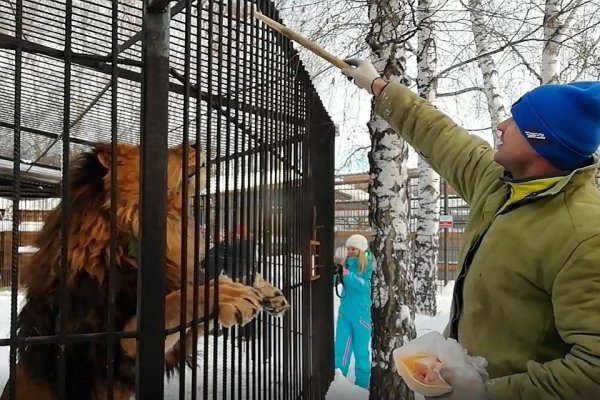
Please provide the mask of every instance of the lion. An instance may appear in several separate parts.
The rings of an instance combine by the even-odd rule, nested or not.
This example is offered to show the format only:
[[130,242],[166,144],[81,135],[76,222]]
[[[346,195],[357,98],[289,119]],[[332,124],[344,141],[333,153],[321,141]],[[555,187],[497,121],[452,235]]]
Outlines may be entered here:
[[[18,317],[18,337],[56,336],[62,319],[65,335],[108,332],[107,320],[109,305],[108,281],[111,237],[110,216],[111,182],[111,145],[106,143],[99,143],[74,158],[68,175],[68,197],[50,213],[36,241],[38,250],[22,269],[21,283],[26,288],[26,301]],[[53,400],[57,398],[58,358],[64,356],[66,365],[66,398],[76,400],[107,398],[109,388],[106,384],[107,346],[105,335],[91,340],[71,342],[60,346],[54,342],[41,344],[29,343],[18,348],[15,393],[18,400]],[[194,147],[188,148],[188,171],[183,171],[184,147],[178,146],[168,150],[167,191],[166,258],[165,329],[176,332],[167,336],[165,342],[165,372],[169,378],[173,372],[181,370],[189,359],[192,346],[188,344],[185,357],[180,357],[179,337],[182,269],[192,276],[195,269],[193,223],[189,223],[189,232],[181,233],[182,218],[189,218],[182,208],[182,190],[186,184],[191,194],[198,170],[201,184],[205,178],[204,154],[198,153],[202,165],[196,165],[196,151]],[[139,176],[140,150],[138,146],[118,143],[116,147],[116,180],[117,184],[116,229],[115,325],[117,331],[137,331],[136,315],[138,262],[135,244],[139,235]],[[215,289],[218,284],[218,323],[223,326],[243,325],[254,319],[262,310],[279,317],[290,308],[282,292],[257,275],[248,278],[248,284],[233,281],[224,274],[197,289],[199,318],[203,318],[205,307],[211,315],[214,310]],[[116,343],[114,359],[113,400],[131,399],[135,391],[135,363],[137,343],[135,338],[123,337]],[[194,301],[192,287],[186,290],[186,343],[191,344]],[[66,273],[62,272],[61,225],[66,216],[67,227]],[[183,239],[188,241],[187,265],[183,269],[181,250]],[[61,308],[61,286],[66,292],[65,308]],[[0,399],[8,399],[8,383]],[[209,302],[204,304],[207,289]],[[198,329],[198,335],[202,335],[204,329]]]

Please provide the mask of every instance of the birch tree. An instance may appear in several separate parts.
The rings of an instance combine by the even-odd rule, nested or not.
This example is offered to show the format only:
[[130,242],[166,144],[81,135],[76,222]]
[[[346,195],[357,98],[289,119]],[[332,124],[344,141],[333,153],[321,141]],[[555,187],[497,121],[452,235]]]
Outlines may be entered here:
[[[483,17],[488,14],[484,8],[481,0],[470,0],[468,5],[478,64],[483,77],[484,92],[487,100],[488,109],[490,116],[492,133],[494,133],[499,123],[508,117],[504,104],[504,96],[500,85],[498,69],[492,55],[493,49],[489,31],[486,24],[490,22]],[[492,134],[492,138],[494,147],[498,144],[499,136],[495,134]]]
[[[419,156],[418,167],[418,209],[415,242],[415,274],[414,278],[415,296],[415,312],[434,316],[437,310],[436,291],[436,284],[438,252],[440,183],[440,176]],[[434,34],[435,29],[433,20],[434,0],[419,0],[417,12],[418,23],[417,78],[417,87],[420,96],[433,102],[436,96],[436,84],[435,75],[437,67],[437,54],[435,45]]]
[[560,81],[560,49],[568,34],[582,3],[582,0],[578,0],[571,2],[563,9],[561,8],[562,0],[546,0],[543,23],[544,43],[542,54],[541,77],[543,83],[555,83]]
[[[372,110],[368,125],[372,142],[369,156],[371,180],[370,185],[370,218],[375,234],[371,247],[378,264],[372,279],[372,317],[373,323],[372,346],[372,367],[370,399],[410,399],[413,395],[395,370],[392,354],[393,350],[416,336],[414,324],[414,293],[412,283],[413,273],[408,261],[410,245],[408,231],[408,169],[406,163],[408,155],[408,145]],[[386,80],[406,83],[406,60],[401,32],[406,32],[404,5],[397,0],[367,0],[369,18],[372,24],[366,40],[372,52],[371,60]]]

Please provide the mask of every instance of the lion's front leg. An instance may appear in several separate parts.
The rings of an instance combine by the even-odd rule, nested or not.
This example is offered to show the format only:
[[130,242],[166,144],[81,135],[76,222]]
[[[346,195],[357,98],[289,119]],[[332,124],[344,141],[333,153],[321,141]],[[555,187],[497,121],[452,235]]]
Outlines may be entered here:
[[[236,283],[225,277],[219,277],[218,284],[218,323],[228,328],[234,325],[243,325],[255,318],[258,313],[262,310],[263,296],[261,292],[255,288]],[[182,292],[178,290],[167,295],[165,299],[165,328],[169,330],[180,326],[181,312],[180,308]],[[208,306],[205,306],[205,286],[198,287],[198,318],[203,318],[205,311],[209,314],[213,314],[215,293],[214,281],[211,282],[208,288]],[[186,325],[194,319],[193,310],[195,297],[192,288],[188,287],[186,298]],[[135,357],[137,353],[137,344],[135,338],[126,338],[121,340],[121,345],[125,353],[131,357]],[[179,331],[165,337],[165,353],[170,352],[180,338]],[[124,331],[134,331],[137,327],[137,317],[132,317],[124,327]]]
[[[224,287],[226,291],[236,293],[237,289],[245,292],[249,290],[253,292],[256,298],[260,300],[261,309],[273,316],[278,317],[283,316],[291,307],[288,301],[282,291],[264,279],[261,274],[256,273],[251,279],[248,275],[240,278],[240,282],[234,282],[228,277],[223,275],[219,277],[219,288]],[[251,280],[254,282],[250,285]]]
[[[181,316],[180,308],[182,294],[181,290],[177,290],[168,294],[165,298],[165,329],[169,330],[180,326]],[[137,353],[137,347],[136,338],[125,338],[121,340],[121,347],[128,356],[135,357]],[[186,324],[192,321],[194,316],[193,314],[194,294],[192,288],[188,286],[186,304],[186,317],[184,323]],[[168,353],[179,340],[179,331],[167,336],[165,340],[165,353]],[[198,287],[198,294],[199,303],[198,310],[198,318],[203,318],[205,309],[204,302],[205,297],[204,292],[204,287]],[[127,332],[136,331],[138,323],[137,316],[133,316],[124,327],[123,331]],[[213,298],[209,293],[208,310],[209,315],[213,310]]]
[[[258,290],[252,287],[234,282],[229,278],[221,275],[218,279],[219,313],[218,318],[221,325],[226,327],[230,327],[234,325],[244,325],[254,319],[259,312],[263,310],[263,294]],[[210,282],[214,286],[214,280]]]

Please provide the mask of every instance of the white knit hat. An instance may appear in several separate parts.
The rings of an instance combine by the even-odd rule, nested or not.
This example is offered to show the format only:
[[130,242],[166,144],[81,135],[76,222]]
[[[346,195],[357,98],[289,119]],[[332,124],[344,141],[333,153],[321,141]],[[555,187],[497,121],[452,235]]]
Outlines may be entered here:
[[368,243],[367,239],[363,236],[359,234],[354,234],[347,239],[346,243],[346,247],[354,247],[364,252],[368,249]]

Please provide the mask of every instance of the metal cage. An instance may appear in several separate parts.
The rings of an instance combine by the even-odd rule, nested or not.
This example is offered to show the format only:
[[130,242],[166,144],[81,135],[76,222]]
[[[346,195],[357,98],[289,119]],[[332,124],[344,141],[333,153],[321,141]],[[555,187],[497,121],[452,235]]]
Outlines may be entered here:
[[[7,369],[4,399],[24,398],[23,392],[41,399],[122,399],[123,369],[134,371],[127,378],[137,398],[148,399],[322,399],[333,377],[333,308],[331,271],[323,266],[333,259],[334,194],[333,185],[335,129],[290,41],[242,12],[235,18],[231,3],[213,1],[105,0],[8,0],[0,3],[0,196],[10,203],[0,214],[7,239],[2,274],[7,310],[0,345],[2,367]],[[282,292],[292,307],[279,318],[260,311],[247,325],[218,328],[225,290],[214,284],[221,272],[252,287],[257,272]],[[54,288],[50,311],[51,333],[24,329],[27,317],[18,321],[19,312],[35,301],[31,281],[47,239],[59,244],[48,278]],[[87,228],[89,242],[101,241],[92,234],[102,222],[71,224],[98,205],[110,239],[103,248],[102,278],[94,277],[87,265],[75,270],[74,249]],[[106,201],[74,206],[78,192],[71,183],[81,178],[76,168],[83,154],[91,154],[104,175],[89,178]],[[27,218],[48,222],[57,208],[60,212],[54,237],[42,230],[26,244],[20,228]],[[179,338],[179,362],[184,366],[178,374],[165,378],[165,338]],[[169,287],[181,293],[178,326],[167,330]],[[37,347],[56,356],[37,369],[28,370],[26,350]],[[125,331],[121,317],[127,296],[135,296],[136,330]],[[102,330],[72,322],[77,312],[89,311],[87,301],[97,304],[94,316]],[[92,349],[100,364],[78,369],[71,362]],[[19,378],[20,374],[46,374],[47,392]],[[280,20],[272,1],[258,1],[255,6],[270,18]],[[125,365],[122,343],[133,338],[137,354]],[[24,212],[34,198],[55,202],[33,214]],[[166,275],[176,247],[179,275],[176,284]],[[120,207],[133,212],[131,233],[124,228]],[[185,323],[189,305],[184,299],[194,293],[193,321]],[[181,233],[181,241],[171,244],[168,229]],[[92,299],[78,285],[88,285],[99,293]],[[129,144],[140,161],[127,163]],[[124,185],[134,169],[135,190]],[[172,212],[180,213],[175,227],[169,225]],[[123,199],[136,192],[135,207]],[[124,275],[135,282],[124,291]],[[80,397],[87,378],[90,391]],[[178,165],[178,174],[171,174],[171,165]],[[28,257],[18,256],[26,245]]]

